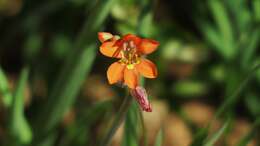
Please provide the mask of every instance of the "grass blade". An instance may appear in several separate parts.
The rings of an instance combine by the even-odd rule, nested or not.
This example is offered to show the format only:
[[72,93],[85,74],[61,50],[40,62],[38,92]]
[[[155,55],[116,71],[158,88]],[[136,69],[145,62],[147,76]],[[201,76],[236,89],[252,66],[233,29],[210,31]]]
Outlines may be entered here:
[[7,107],[9,107],[11,105],[12,101],[12,97],[11,92],[10,92],[7,78],[4,73],[2,69],[0,67],[0,92],[2,96],[3,104]]
[[112,139],[115,133],[118,129],[121,124],[125,118],[126,115],[128,111],[130,106],[131,106],[132,100],[133,99],[129,94],[127,89],[126,93],[126,97],[125,95],[124,100],[120,107],[118,112],[113,122],[111,127],[103,139],[100,144],[100,146],[109,146]]
[[138,106],[136,102],[132,102],[131,106],[127,113],[125,123],[125,128],[124,135],[123,139],[122,146],[139,146],[138,142],[139,142],[138,136],[139,132],[139,119],[140,121],[138,114]]
[[248,39],[248,44],[245,49],[242,60],[242,64],[244,67],[248,67],[252,62],[252,58],[254,58],[256,54],[257,47],[259,44],[260,33],[260,29],[255,29],[257,30],[253,31],[251,35],[249,41]]
[[163,140],[163,131],[161,128],[156,137],[155,144],[154,146],[162,146]]
[[222,50],[222,46],[221,43],[222,45],[221,41],[222,42],[219,32],[214,29],[216,28],[212,28],[214,27],[210,25],[205,22],[201,23],[200,24],[200,28],[204,35],[204,37],[220,54],[224,56],[225,54],[226,53]]
[[259,22],[260,22],[260,0],[253,0],[253,7],[256,21]]
[[9,129],[12,137],[14,140],[15,144],[21,145],[22,144],[27,144],[31,142],[32,138],[32,132],[28,122],[27,121],[24,115],[24,91],[28,77],[28,69],[23,69],[21,74],[15,91],[13,97],[14,97],[13,100],[12,104],[10,108],[10,125]]
[[229,19],[228,14],[226,10],[222,1],[218,0],[209,0],[209,6],[213,15],[213,17],[216,23],[221,35],[223,45],[222,48],[220,48],[222,51],[222,53],[226,59],[230,59],[235,56],[236,51],[234,47],[234,39],[232,27],[231,23]]
[[214,119],[221,116],[224,113],[236,102],[239,95],[244,89],[247,85],[252,79],[253,78],[260,67],[260,64],[259,64],[254,67],[243,81],[231,96],[226,99],[218,109],[215,115],[215,118]]
[[222,127],[213,135],[207,140],[205,142],[204,146],[213,146],[216,142],[228,129],[231,122],[231,121],[229,118]]
[[[101,0],[97,5],[94,10],[89,17],[77,39],[75,45],[67,59],[55,84],[50,94],[49,101],[45,107],[46,111],[44,111],[43,116],[39,117],[39,124],[40,125],[36,126],[42,130],[41,134],[46,134],[56,126],[62,117],[65,113],[71,106],[74,102],[77,94],[86,76],[90,71],[96,55],[97,47],[94,43],[96,39],[98,30],[100,28],[109,12],[110,9],[115,0]],[[40,121],[46,121],[45,125],[43,127]],[[48,119],[46,120],[46,116]]]

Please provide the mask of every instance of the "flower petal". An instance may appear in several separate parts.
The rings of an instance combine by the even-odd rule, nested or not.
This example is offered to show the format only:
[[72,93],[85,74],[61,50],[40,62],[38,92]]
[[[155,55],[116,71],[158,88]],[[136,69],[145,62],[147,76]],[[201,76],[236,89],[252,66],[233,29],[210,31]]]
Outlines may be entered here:
[[118,47],[116,46],[114,46],[114,45],[116,41],[107,41],[109,42],[104,42],[100,47],[100,52],[104,55],[110,57],[121,58],[120,51]]
[[109,83],[109,84],[113,84],[123,80],[125,65],[122,64],[118,62],[114,62],[116,63],[111,64],[108,69],[107,72],[107,76]]
[[130,34],[128,34],[124,36],[115,43],[115,46],[119,46],[119,47],[123,45],[123,43],[130,41],[133,41],[136,46],[139,46],[142,40],[141,38],[136,36],[137,35]]
[[103,43],[104,42],[108,40],[113,38],[113,35],[111,33],[105,32],[99,32],[98,35],[99,40]]
[[158,73],[156,66],[156,65],[147,59],[141,59],[140,63],[138,64],[136,64],[137,71],[142,75],[145,77],[150,78],[156,78]]
[[125,35],[122,39],[125,41],[130,41],[130,40],[134,41],[135,45],[139,45],[141,43],[142,39],[141,38],[136,36],[137,35],[130,34]]
[[142,39],[142,41],[138,49],[140,50],[138,51],[142,54],[149,54],[156,50],[159,45],[159,42],[156,41],[151,39]]
[[138,77],[137,73],[135,69],[131,69],[125,68],[124,73],[124,81],[127,86],[132,89],[134,89],[138,84]]

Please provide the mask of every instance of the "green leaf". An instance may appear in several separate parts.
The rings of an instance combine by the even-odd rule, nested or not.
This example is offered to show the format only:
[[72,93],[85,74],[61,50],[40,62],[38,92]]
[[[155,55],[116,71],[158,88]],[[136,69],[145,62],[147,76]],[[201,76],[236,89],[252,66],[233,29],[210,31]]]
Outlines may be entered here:
[[[97,48],[96,43],[97,37],[97,33],[100,29],[110,11],[111,5],[112,7],[116,0],[100,0],[93,11],[91,13],[83,27],[83,28],[76,40],[75,44],[72,49],[65,61],[65,63],[51,91],[48,102],[43,113],[39,114],[40,115],[37,127],[40,128],[39,137],[42,137],[42,134],[46,134],[55,128],[55,127],[64,115],[74,102],[82,84],[90,71],[93,63],[96,56]],[[42,125],[42,121],[46,121],[44,125]]]
[[128,89],[126,89],[126,94],[122,103],[120,106],[118,113],[117,113],[113,122],[110,128],[100,142],[100,146],[108,146],[110,143],[112,139],[112,138],[119,127],[121,123],[122,123],[126,116],[126,113],[127,115],[129,109],[132,104],[132,99],[134,98],[130,96],[129,93]]
[[9,107],[11,105],[12,101],[12,97],[11,93],[9,89],[8,81],[6,76],[0,66],[0,95],[2,95],[3,104],[7,107]]
[[161,128],[156,137],[155,144],[154,146],[162,146],[163,140],[163,131]]
[[71,71],[69,71],[67,75],[64,79],[63,84],[56,84],[55,90],[51,93],[49,101],[46,108],[45,115],[48,119],[44,125],[41,126],[45,127],[41,130],[47,131],[52,129],[58,122],[74,102],[75,98],[82,83],[85,79],[85,76],[89,73],[95,58],[96,54],[96,47],[97,46],[94,45],[90,46],[78,56],[77,61],[74,66],[71,66]]
[[256,55],[256,52],[255,54],[258,44],[259,46],[260,30],[260,29],[256,29],[256,30],[251,33],[253,34],[250,34],[250,38],[248,38],[248,42],[246,48],[245,46],[243,53],[244,51],[242,58],[242,65],[246,68],[248,68],[252,63],[252,57],[253,59]]
[[215,49],[223,56],[226,56],[225,52],[222,47],[222,41],[220,33],[212,26],[208,24],[205,22],[199,22],[200,24],[200,30],[201,28],[203,35],[204,33],[204,37],[214,48]]
[[256,116],[260,115],[260,107],[259,109],[260,105],[260,100],[256,94],[250,94],[246,95],[246,98],[244,99],[247,107],[251,113],[252,115]]
[[14,140],[13,142],[17,143],[18,144],[28,144],[31,142],[32,138],[32,132],[28,122],[27,122],[26,118],[24,114],[24,94],[26,83],[28,79],[28,69],[24,68],[21,73],[16,89],[13,96],[14,98],[12,104],[10,108],[10,132],[11,135]]
[[247,86],[247,85],[252,79],[255,75],[259,69],[260,68],[260,64],[257,64],[248,74],[244,80],[240,83],[236,89],[229,97],[225,98],[225,100],[222,104],[218,109],[215,114],[215,118],[217,118],[221,116],[223,114],[228,110],[233,107],[233,106],[238,100],[239,95]]
[[226,132],[227,132],[228,129],[231,122],[231,121],[229,118],[222,127],[208,139],[206,140],[204,146],[214,146],[214,145],[219,138]]
[[230,59],[233,58],[237,51],[236,50],[234,43],[234,39],[232,25],[229,18],[228,13],[224,6],[223,2],[219,0],[210,0],[209,2],[209,6],[216,24],[217,24],[217,26],[221,35],[222,43],[222,47],[218,49],[222,51],[222,53],[226,59]]
[[139,107],[138,106],[136,103],[137,102],[133,102],[130,108],[127,113],[125,123],[125,128],[124,135],[123,139],[122,146],[139,146],[138,141],[139,143],[139,136],[140,130],[139,132],[140,127],[139,126],[140,120],[138,114]]
[[240,31],[239,33],[246,31],[248,31],[248,26],[250,25],[252,16],[251,15],[249,8],[246,1],[244,0],[228,0],[230,1],[225,1],[225,4],[227,4],[227,9],[228,7],[229,12],[231,12],[231,16],[233,16],[232,20],[234,21],[234,27],[236,27],[238,31]]
[[260,0],[253,0],[253,7],[256,21],[259,23],[260,21]]
[[156,32],[155,27],[153,21],[153,15],[151,11],[147,12],[143,15],[141,20],[138,25],[140,26],[138,27],[140,35],[144,37],[149,37],[154,36],[155,30]]

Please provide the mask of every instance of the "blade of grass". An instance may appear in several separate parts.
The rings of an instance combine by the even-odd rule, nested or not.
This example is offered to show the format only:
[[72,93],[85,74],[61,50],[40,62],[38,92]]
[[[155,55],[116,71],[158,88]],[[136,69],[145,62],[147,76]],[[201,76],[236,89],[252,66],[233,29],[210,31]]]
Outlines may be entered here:
[[218,31],[215,30],[214,27],[209,24],[206,23],[208,22],[204,22],[201,20],[197,23],[200,25],[200,29],[202,32],[204,36],[204,37],[214,48],[215,49],[222,55],[225,56],[225,53],[222,48],[222,42],[221,37]]
[[[66,60],[64,65],[58,78],[54,86],[51,91],[48,102],[42,115],[39,119],[39,123],[37,127],[41,129],[41,134],[46,134],[56,126],[65,113],[71,106],[74,102],[77,94],[87,74],[89,73],[95,58],[97,49],[96,45],[93,44],[96,37],[99,29],[102,25],[106,17],[109,13],[110,8],[116,0],[100,0],[95,8],[90,15],[78,37],[74,47],[72,51]],[[41,123],[41,121],[47,121],[43,126]]]
[[216,23],[221,35],[223,46],[219,49],[221,49],[223,54],[226,59],[230,59],[235,56],[236,51],[234,47],[234,39],[232,25],[231,23],[227,12],[222,1],[218,0],[209,0],[209,6],[214,18],[215,22]]
[[[140,121],[140,125],[142,134],[141,133],[141,138],[143,142],[143,146],[148,146],[147,132],[144,121],[143,112],[140,108],[138,108],[138,112]],[[142,82],[144,82],[143,80]]]
[[204,146],[213,146],[222,135],[226,132],[227,132],[228,129],[231,122],[230,117],[221,128],[208,139],[206,140]]
[[139,142],[138,134],[139,124],[138,126],[139,121],[138,114],[138,106],[136,102],[133,102],[128,112],[127,113],[125,122],[123,142],[122,141],[122,146],[139,146],[138,142]]
[[255,19],[259,24],[260,20],[260,0],[253,0],[253,6],[255,17]]
[[155,144],[154,146],[162,146],[163,140],[163,131],[161,128],[156,137]]
[[10,108],[10,123],[9,127],[10,133],[13,139],[13,142],[18,145],[31,143],[32,137],[32,132],[28,122],[27,121],[24,114],[24,92],[27,80],[28,80],[28,75],[29,73],[27,68],[24,68],[21,73],[16,89],[13,96],[14,97],[13,100],[12,104]]
[[247,85],[252,79],[255,75],[257,70],[260,68],[260,64],[257,65],[252,69],[244,80],[235,91],[232,95],[225,100],[217,111],[215,115],[215,118],[211,121],[215,121],[213,120],[219,117],[224,113],[231,107],[233,106],[231,105],[234,105],[237,100],[237,99],[239,95]]
[[0,66],[0,93],[1,93],[4,106],[9,107],[11,105],[12,101],[12,97],[11,93],[9,89],[8,81],[6,76]]
[[255,32],[254,30],[250,36],[250,40],[249,38],[246,48],[244,48],[245,50],[242,57],[242,64],[244,68],[248,67],[252,62],[251,63],[253,57],[254,59],[254,55],[256,55],[256,53],[255,52],[257,48],[257,45],[259,45],[260,31],[260,29],[256,29]]
[[193,139],[192,146],[194,146],[201,145],[205,138],[207,134],[207,132],[209,128],[212,124],[217,119],[225,113],[231,108],[232,108],[235,103],[236,102],[239,95],[249,82],[250,81],[251,81],[254,76],[256,72],[260,67],[260,64],[258,64],[250,71],[248,75],[235,91],[230,97],[226,99],[218,109],[214,116],[214,117],[207,126],[208,127],[204,128],[195,134],[195,138]]
[[113,122],[111,127],[105,136],[102,140],[100,144],[100,146],[109,146],[112,139],[116,131],[120,125],[123,121],[125,117],[128,112],[129,108],[130,107],[132,103],[132,99],[133,99],[129,94],[129,92],[127,88],[126,95],[123,102],[120,107],[119,111],[115,118],[114,122]]

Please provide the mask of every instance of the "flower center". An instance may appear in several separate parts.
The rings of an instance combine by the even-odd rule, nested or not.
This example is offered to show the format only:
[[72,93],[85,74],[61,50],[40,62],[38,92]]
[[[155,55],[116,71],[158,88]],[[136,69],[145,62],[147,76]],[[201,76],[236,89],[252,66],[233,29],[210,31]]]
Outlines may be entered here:
[[137,52],[137,48],[135,44],[132,40],[128,41],[127,41],[123,43],[122,48],[120,54],[121,52],[122,60],[121,58],[120,62],[126,64],[128,69],[133,69],[135,64],[138,64],[140,61],[139,56]]

